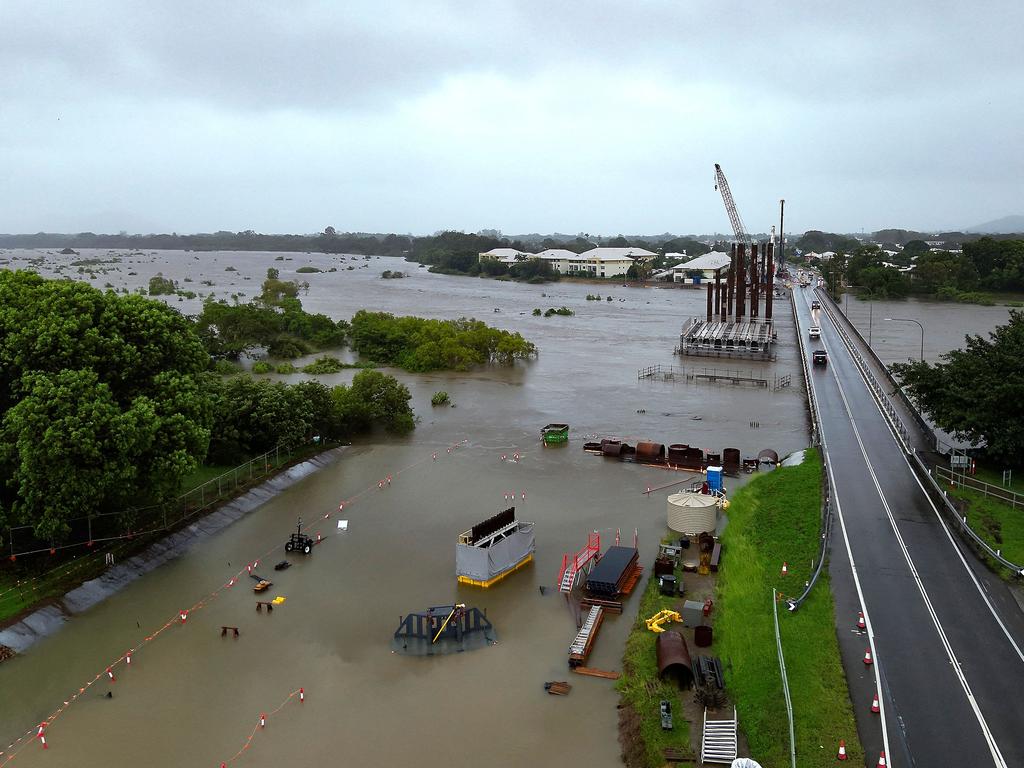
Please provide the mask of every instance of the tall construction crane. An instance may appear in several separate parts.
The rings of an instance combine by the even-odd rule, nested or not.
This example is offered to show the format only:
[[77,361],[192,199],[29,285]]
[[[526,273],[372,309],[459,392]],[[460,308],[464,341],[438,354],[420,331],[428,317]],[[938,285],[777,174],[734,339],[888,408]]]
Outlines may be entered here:
[[720,165],[715,163],[716,184],[715,188],[720,192],[734,231],[736,241],[749,247],[753,242],[747,233],[730,190],[727,180]]

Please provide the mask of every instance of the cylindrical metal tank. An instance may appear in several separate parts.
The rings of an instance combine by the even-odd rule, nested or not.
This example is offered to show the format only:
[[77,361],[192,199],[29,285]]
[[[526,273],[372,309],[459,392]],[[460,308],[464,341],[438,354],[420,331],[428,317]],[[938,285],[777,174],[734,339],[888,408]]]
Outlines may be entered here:
[[726,470],[738,470],[741,463],[741,453],[739,449],[731,448],[724,448],[722,455],[722,459],[723,465]]
[[705,460],[708,465],[721,465],[721,455],[717,453],[710,453],[710,452],[706,454]]
[[716,528],[718,505],[718,499],[710,495],[686,492],[679,492],[667,497],[667,524],[670,529],[681,534],[692,535],[704,532],[713,532]]
[[665,456],[665,445],[658,443],[644,441],[637,443],[636,450],[636,460],[651,463],[663,463]]
[[671,444],[668,448],[668,463],[675,465],[680,465],[684,463],[689,446],[684,444]]

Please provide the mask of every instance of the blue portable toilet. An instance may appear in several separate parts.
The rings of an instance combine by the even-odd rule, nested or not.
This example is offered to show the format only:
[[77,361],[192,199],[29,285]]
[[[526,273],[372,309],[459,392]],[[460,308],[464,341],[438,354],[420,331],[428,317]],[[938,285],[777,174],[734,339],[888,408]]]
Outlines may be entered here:
[[714,493],[723,492],[722,467],[718,466],[707,466],[707,483],[709,492]]

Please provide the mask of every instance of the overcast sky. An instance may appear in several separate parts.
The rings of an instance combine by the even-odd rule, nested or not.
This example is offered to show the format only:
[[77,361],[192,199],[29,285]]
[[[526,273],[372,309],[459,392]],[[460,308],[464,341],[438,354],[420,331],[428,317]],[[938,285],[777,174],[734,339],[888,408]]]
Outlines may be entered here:
[[762,232],[778,221],[778,199],[787,199],[786,231],[960,228],[1024,210],[1024,4],[1020,0],[883,2],[678,0],[467,0],[461,1],[139,0],[0,0],[0,232],[257,230],[261,232],[384,231],[426,233],[441,229],[619,234],[729,232],[729,222],[714,186],[713,164],[722,163],[748,229]]

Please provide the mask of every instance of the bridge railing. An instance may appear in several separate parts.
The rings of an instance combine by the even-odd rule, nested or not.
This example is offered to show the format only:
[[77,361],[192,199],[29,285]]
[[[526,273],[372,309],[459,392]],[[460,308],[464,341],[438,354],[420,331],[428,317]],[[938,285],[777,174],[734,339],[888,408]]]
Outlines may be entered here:
[[[821,543],[816,566],[800,597],[787,601],[789,610],[796,611],[809,596],[820,575],[830,548],[832,519],[831,488],[829,480],[827,462],[823,451],[821,452],[822,470],[822,494],[820,532]],[[817,447],[821,445],[819,413],[811,381],[805,346],[805,341],[800,329],[796,305],[795,292],[791,291],[790,296],[794,322],[797,332],[799,352],[811,419],[812,445]]]
[[[1012,562],[1003,557],[1000,549],[995,549],[970,527],[967,517],[963,515],[953,506],[946,493],[937,482],[932,470],[922,459],[920,453],[911,445],[911,434],[898,412],[866,363],[859,350],[836,317],[836,313],[842,314],[838,306],[825,292],[818,291],[818,295],[825,299],[824,308],[831,318],[844,344],[850,353],[885,417],[889,422],[906,455],[911,466],[927,485],[931,496],[939,501],[938,507],[962,534],[975,546],[995,562],[1007,569],[1015,576],[1024,578],[1024,566]],[[916,409],[876,355],[876,360],[889,377],[890,382],[909,408],[930,447],[935,447],[938,443],[934,433]]]

